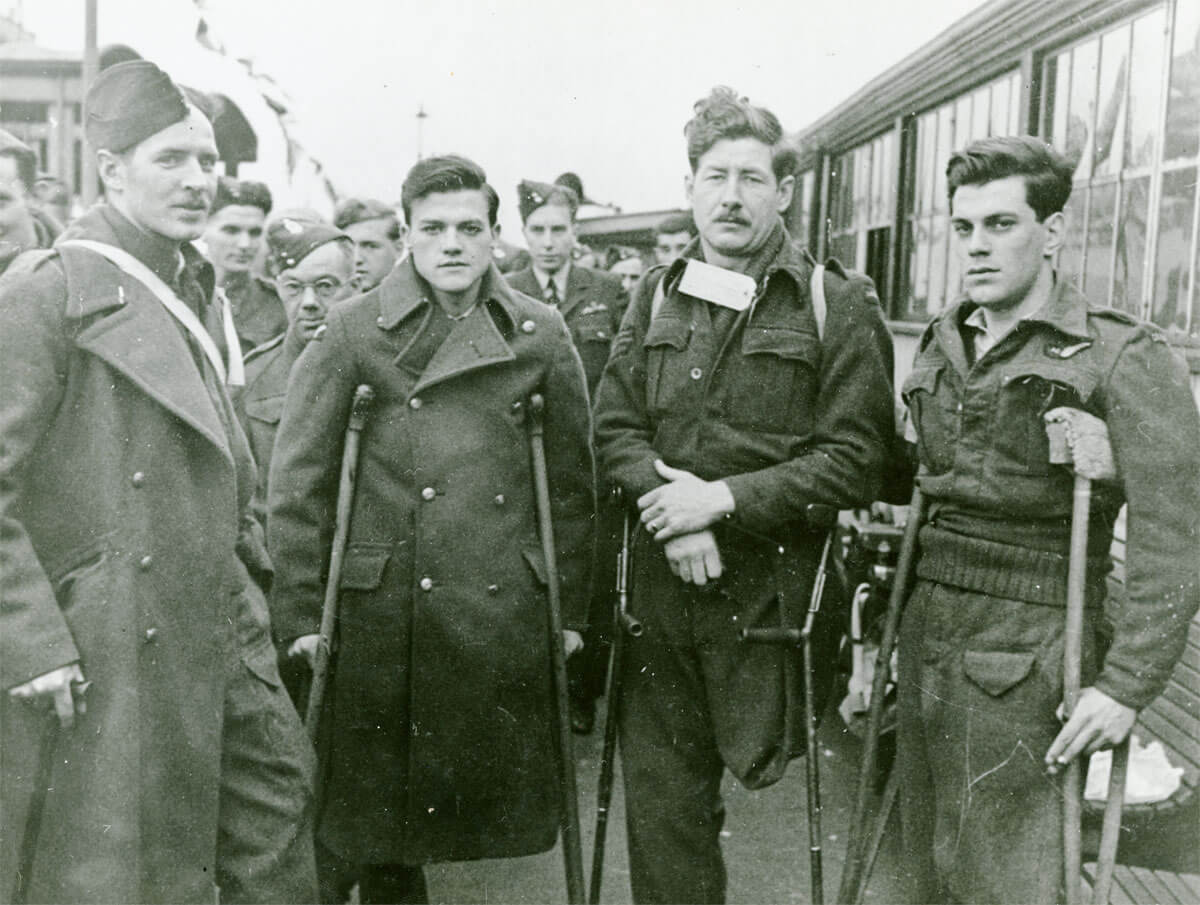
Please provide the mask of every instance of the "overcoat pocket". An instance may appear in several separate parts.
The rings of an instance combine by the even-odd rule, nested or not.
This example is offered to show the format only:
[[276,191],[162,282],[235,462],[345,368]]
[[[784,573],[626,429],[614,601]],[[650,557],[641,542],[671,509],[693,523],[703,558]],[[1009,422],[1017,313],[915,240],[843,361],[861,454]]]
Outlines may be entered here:
[[1030,652],[984,651],[967,650],[964,654],[963,668],[969,679],[992,697],[999,697],[1025,679],[1031,671],[1035,660],[1034,654]]
[[339,582],[339,588],[347,590],[375,590],[381,585],[384,571],[391,556],[390,550],[385,548],[371,548],[351,547],[346,553]]

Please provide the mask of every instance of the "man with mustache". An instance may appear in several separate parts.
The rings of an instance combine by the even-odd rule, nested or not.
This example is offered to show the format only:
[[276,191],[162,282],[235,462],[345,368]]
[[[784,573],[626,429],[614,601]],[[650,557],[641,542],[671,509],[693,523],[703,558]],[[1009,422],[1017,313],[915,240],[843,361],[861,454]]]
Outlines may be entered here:
[[281,335],[287,327],[286,312],[272,285],[254,273],[263,246],[265,222],[272,209],[272,197],[266,184],[220,177],[208,224],[203,235],[204,249],[214,268],[217,284],[229,300],[237,333],[244,353]]
[[[641,525],[634,544],[631,611],[644,623],[644,635],[628,640],[621,680],[620,725],[632,891],[635,902],[722,902],[727,881],[719,841],[723,818],[720,785],[726,767],[749,789],[777,782],[805,739],[799,659],[794,649],[740,643],[740,628],[798,626],[807,605],[826,528],[806,520],[811,504],[840,509],[864,505],[878,492],[893,425],[891,344],[871,282],[829,263],[823,280],[825,315],[812,295],[815,261],[788,236],[780,216],[791,202],[796,156],[775,116],[724,87],[699,102],[685,130],[690,168],[686,187],[700,236],[669,267],[656,266],[643,278],[623,322],[599,388],[595,410],[597,454],[604,472],[639,512]],[[818,621],[819,700],[829,684],[838,619],[830,613]]]
[[[1172,353],[1161,330],[1120,311],[1091,305],[1054,266],[1067,229],[1063,211],[1071,192],[1074,165],[1038,138],[1024,136],[983,139],[952,155],[946,171],[954,245],[964,272],[961,298],[928,325],[902,392],[913,416],[921,468],[917,478],[929,511],[919,536],[918,578],[905,612],[899,643],[898,760],[903,838],[917,884],[915,902],[1063,902],[1062,769],[1071,761],[1126,738],[1138,713],[1162,691],[1181,653],[1200,597],[1196,542],[1200,495],[1200,424],[1184,361]],[[1064,613],[1073,493],[1072,469],[1052,464],[1043,415],[1065,405],[1104,421],[1119,473],[1115,480],[1096,482],[1092,494],[1080,697],[1066,725],[1055,715],[1063,696]],[[1119,607],[1105,601],[1114,519],[1127,505],[1126,599]]]
[[334,225],[346,233],[354,243],[355,250],[354,267],[354,290],[360,294],[376,287],[392,269],[403,254],[402,227],[395,210],[382,202],[368,198],[350,198],[339,204],[334,216]]
[[279,679],[264,596],[251,575],[269,576],[270,566],[248,510],[257,474],[224,385],[241,367],[231,321],[224,320],[233,347],[223,348],[204,325],[216,320],[213,269],[191,245],[204,229],[216,182],[217,151],[210,122],[154,63],[139,60],[111,66],[89,87],[84,106],[85,137],[94,152],[106,199],[75,222],[53,249],[23,254],[0,282],[0,567],[0,674],[4,762],[1,777],[6,826],[2,851],[4,883],[20,876],[27,902],[312,902],[316,894],[311,828],[312,751]]

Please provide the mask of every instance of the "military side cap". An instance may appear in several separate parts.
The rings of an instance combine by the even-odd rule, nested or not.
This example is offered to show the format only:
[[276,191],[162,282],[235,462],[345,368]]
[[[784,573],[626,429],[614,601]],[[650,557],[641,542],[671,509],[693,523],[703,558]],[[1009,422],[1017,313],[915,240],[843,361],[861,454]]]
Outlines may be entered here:
[[538,208],[550,203],[560,203],[568,207],[573,217],[579,206],[579,198],[570,187],[528,180],[523,180],[518,185],[518,208],[523,223]]
[[333,222],[340,229],[344,229],[348,226],[361,222],[388,217],[398,220],[395,209],[381,201],[368,198],[349,198],[340,203],[335,210]]
[[296,266],[316,248],[330,241],[353,241],[343,232],[326,221],[283,216],[268,224],[266,235],[268,258],[272,273],[276,274]]
[[215,213],[222,208],[228,206],[249,206],[259,208],[265,215],[270,213],[272,208],[272,197],[268,187],[260,182],[238,180],[231,177],[223,176],[219,178],[214,201],[210,213]]
[[132,147],[188,116],[188,105],[183,91],[168,75],[152,62],[145,60],[133,60],[112,66],[102,71],[89,87],[84,103],[85,136],[93,148],[120,152]]

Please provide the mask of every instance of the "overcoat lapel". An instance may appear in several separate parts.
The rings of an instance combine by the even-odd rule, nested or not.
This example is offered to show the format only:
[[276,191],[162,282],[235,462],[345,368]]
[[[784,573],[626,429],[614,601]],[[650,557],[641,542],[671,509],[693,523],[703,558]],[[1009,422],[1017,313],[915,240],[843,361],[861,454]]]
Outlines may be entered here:
[[463,320],[456,322],[450,334],[441,344],[430,360],[412,392],[418,393],[433,385],[476,369],[504,362],[515,360],[516,356],[495,323],[485,304],[480,304]]
[[232,465],[233,457],[222,423],[190,349],[171,315],[151,292],[132,279],[121,280],[115,267],[95,254],[84,252],[89,255],[88,273],[95,277],[76,313],[82,316],[108,311],[81,331],[75,338],[76,345],[99,358],[124,375],[144,392],[210,441]]

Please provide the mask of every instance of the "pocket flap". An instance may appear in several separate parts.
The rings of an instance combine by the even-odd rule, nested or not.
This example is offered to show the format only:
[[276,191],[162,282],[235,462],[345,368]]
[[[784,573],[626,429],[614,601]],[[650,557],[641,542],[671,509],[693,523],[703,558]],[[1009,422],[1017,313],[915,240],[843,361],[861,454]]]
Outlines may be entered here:
[[669,346],[679,350],[686,348],[691,330],[690,322],[680,318],[660,315],[651,322],[642,345],[647,348],[658,346]]
[[1055,384],[1067,387],[1082,401],[1087,401],[1096,389],[1098,381],[1095,375],[1087,368],[1071,367],[1052,361],[1026,360],[1016,363],[1004,372],[1001,379],[1003,387],[1015,383],[1025,383],[1039,379],[1051,385]]
[[543,585],[549,585],[549,579],[547,567],[541,546],[527,546],[522,551],[523,556],[531,568],[538,580]]
[[244,408],[248,416],[257,420],[277,425],[281,418],[285,402],[286,396],[282,395],[244,400]]
[[1000,696],[1023,680],[1031,671],[1035,658],[1032,652],[980,651],[967,650],[964,656],[964,671],[971,680],[991,696]]
[[802,331],[786,327],[756,326],[745,332],[741,349],[745,355],[766,354],[789,360],[797,360],[815,363],[819,357],[820,345],[816,337]]
[[391,554],[387,549],[352,549],[347,551],[343,564],[339,584],[340,589],[363,590],[370,590],[378,588],[382,581],[382,575]]
[[936,389],[939,368],[919,368],[912,371],[905,380],[902,386],[901,394],[906,400],[913,391],[922,390],[933,393]]

